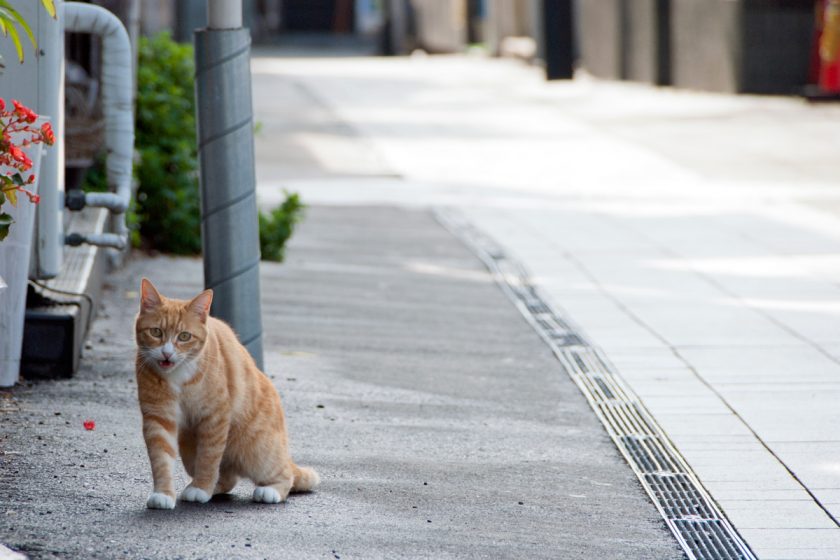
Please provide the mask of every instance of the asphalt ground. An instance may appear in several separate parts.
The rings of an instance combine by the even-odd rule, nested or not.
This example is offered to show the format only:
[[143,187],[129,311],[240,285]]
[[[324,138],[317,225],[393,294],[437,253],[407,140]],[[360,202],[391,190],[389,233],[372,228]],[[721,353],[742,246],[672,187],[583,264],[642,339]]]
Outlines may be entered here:
[[[283,505],[252,504],[250,484],[242,482],[231,495],[203,505],[179,503],[174,511],[150,511],[144,507],[151,485],[133,379],[133,325],[140,276],[150,277],[166,296],[189,297],[202,288],[201,260],[135,255],[129,264],[109,277],[105,297],[80,371],[73,380],[24,384],[0,401],[0,541],[32,558],[576,558],[668,559],[684,557],[657,512],[578,391],[541,340],[494,283],[477,258],[434,221],[428,211],[375,207],[311,207],[282,264],[262,264],[262,289],[267,371],[282,394],[295,461],[318,469],[324,482],[315,493],[293,496]],[[188,482],[179,465],[180,489]],[[96,421],[91,432],[82,425],[88,419]]]

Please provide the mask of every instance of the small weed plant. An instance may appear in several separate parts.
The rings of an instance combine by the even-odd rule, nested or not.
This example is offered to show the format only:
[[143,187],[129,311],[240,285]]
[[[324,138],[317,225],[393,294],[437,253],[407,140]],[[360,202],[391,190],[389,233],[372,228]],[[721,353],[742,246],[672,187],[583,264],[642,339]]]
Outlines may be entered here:
[[281,205],[270,212],[260,212],[259,219],[259,230],[262,260],[280,262],[284,260],[286,243],[291,237],[296,226],[303,218],[305,207],[301,202],[298,193],[286,193],[286,199]]

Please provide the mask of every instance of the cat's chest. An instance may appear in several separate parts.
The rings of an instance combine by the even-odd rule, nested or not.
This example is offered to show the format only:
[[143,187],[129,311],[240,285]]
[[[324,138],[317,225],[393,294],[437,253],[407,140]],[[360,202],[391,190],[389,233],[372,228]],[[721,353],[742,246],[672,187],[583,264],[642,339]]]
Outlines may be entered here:
[[179,430],[191,430],[197,426],[202,418],[206,418],[209,412],[207,404],[207,399],[197,392],[188,390],[182,391],[176,404],[175,416]]
[[194,421],[193,417],[190,413],[189,409],[185,408],[179,400],[176,406],[175,414],[177,425],[179,431],[188,430],[194,426]]

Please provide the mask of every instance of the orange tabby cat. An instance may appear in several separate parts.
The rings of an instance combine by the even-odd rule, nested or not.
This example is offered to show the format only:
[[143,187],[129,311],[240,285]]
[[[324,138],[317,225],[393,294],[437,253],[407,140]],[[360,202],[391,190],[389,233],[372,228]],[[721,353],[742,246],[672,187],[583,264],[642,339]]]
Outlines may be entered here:
[[213,494],[230,492],[241,476],[255,482],[254,502],[281,503],[291,491],[308,491],[319,483],[319,475],[312,469],[295,465],[290,457],[283,409],[277,392],[267,377],[261,372],[229,326],[208,315],[214,292],[207,289],[189,302],[162,297],[148,279],[141,281],[141,304],[135,327],[137,344],[136,369],[139,401],[143,419],[143,431],[153,474],[154,490],[147,502],[148,508],[171,509],[176,505],[172,471],[178,451],[192,481],[181,494],[182,501],[207,502]]

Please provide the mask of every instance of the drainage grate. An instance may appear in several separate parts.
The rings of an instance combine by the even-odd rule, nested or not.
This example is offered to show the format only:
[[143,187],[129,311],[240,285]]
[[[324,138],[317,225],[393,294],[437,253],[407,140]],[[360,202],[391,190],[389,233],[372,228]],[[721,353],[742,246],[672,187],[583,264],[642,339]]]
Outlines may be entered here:
[[532,297],[524,302],[529,312],[535,316],[545,315],[547,316],[551,314],[550,308],[546,304],[540,300]]
[[[639,466],[641,471],[647,473],[672,473],[678,468],[669,456],[669,454],[656,436],[643,436],[627,435],[619,438],[628,454],[632,457],[635,463]],[[650,476],[659,476],[646,474],[645,477]]]
[[601,391],[603,395],[606,399],[614,399],[615,396],[612,391],[607,385],[603,378],[595,376],[591,379],[597,384]]
[[694,558],[716,560],[745,559],[754,559],[755,557],[743,544],[734,532],[729,524],[719,519],[694,520],[688,519],[672,521],[673,525],[686,542]]
[[572,352],[571,356],[580,372],[587,373],[589,370],[587,366],[581,357],[577,352]]
[[694,486],[690,478],[683,474],[666,473],[668,474],[645,474],[644,479],[652,489],[670,519],[714,519],[716,516],[706,503],[704,498]]
[[622,454],[630,465],[690,560],[755,560],[755,556],[715,505],[677,450],[638,399],[624,384],[605,359],[568,320],[550,306],[532,283],[527,271],[517,262],[509,257],[497,243],[457,216],[439,211],[436,216],[440,223],[475,252],[493,274],[499,284],[553,351],[563,367],[587,399]]

